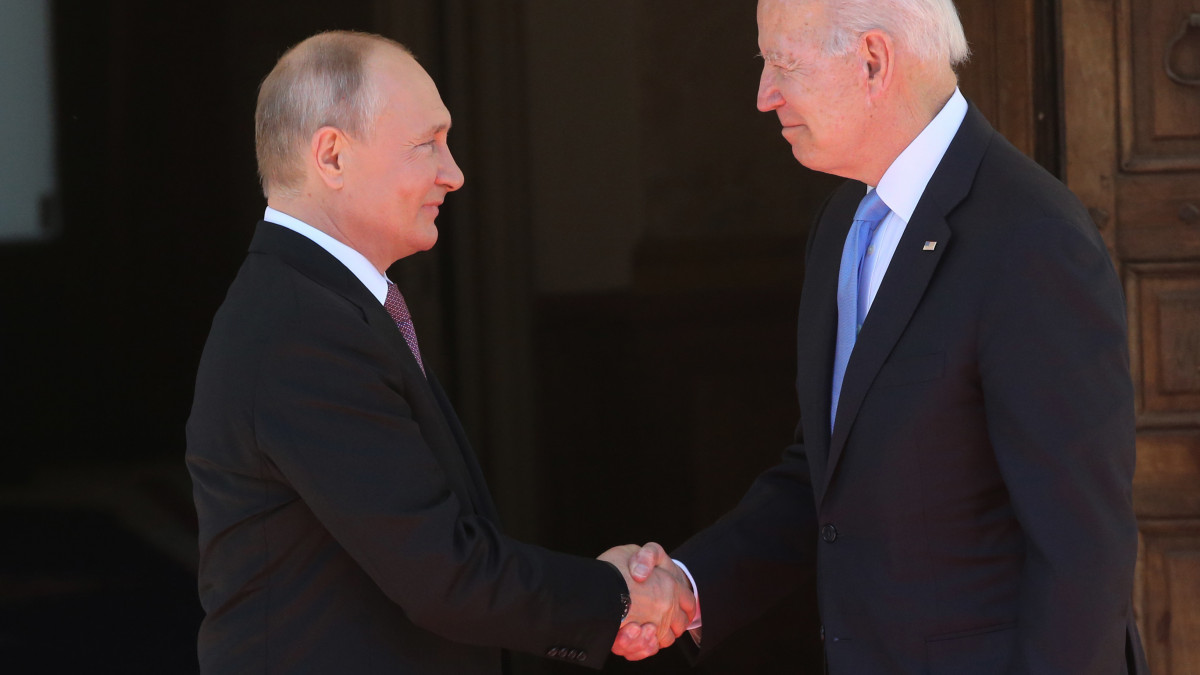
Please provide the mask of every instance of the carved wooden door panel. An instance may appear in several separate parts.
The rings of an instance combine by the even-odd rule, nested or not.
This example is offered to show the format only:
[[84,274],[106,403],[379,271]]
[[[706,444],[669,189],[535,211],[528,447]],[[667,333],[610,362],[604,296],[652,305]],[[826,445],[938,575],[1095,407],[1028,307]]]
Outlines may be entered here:
[[1067,183],[1087,205],[1123,275],[1128,303],[1132,369],[1137,390],[1138,460],[1134,497],[1141,530],[1135,604],[1150,665],[1156,675],[1200,674],[1200,0],[1062,0],[1063,100]]

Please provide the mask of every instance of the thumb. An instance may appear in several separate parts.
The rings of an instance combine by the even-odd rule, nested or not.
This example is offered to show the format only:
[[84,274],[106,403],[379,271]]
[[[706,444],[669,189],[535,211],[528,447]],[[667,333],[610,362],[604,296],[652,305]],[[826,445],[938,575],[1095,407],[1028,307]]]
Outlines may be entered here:
[[641,548],[630,560],[630,575],[639,583],[647,580],[655,567],[669,559],[665,551],[658,543],[650,542]]

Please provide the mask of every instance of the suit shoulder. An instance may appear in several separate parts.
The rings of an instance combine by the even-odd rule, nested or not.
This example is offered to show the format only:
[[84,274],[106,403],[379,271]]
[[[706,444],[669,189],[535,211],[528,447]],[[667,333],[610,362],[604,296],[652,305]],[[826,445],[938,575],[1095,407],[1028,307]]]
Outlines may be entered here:
[[980,164],[971,197],[988,203],[999,212],[1030,219],[1051,218],[1071,220],[1086,218],[1086,211],[1080,201],[1060,180],[997,133],[989,144]]
[[214,317],[201,360],[198,378],[203,378],[208,371],[237,373],[235,378],[243,381],[260,371],[263,364],[274,360],[271,355],[295,352],[286,347],[321,344],[340,339],[352,339],[355,325],[367,328],[361,308],[342,295],[300,272],[275,255],[253,253],[248,256]]
[[1105,251],[1103,242],[1084,205],[1060,180],[1013,146],[999,134],[994,134],[983,156],[968,195],[948,216],[957,234],[967,239],[979,238],[992,247],[999,243],[996,239],[1009,241],[1018,237],[1063,237],[1086,241],[1087,245],[1099,251]]
[[267,254],[250,254],[231,286],[218,315],[227,314],[229,319],[243,322],[242,328],[256,328],[252,332],[267,333],[286,329],[290,332],[298,323],[306,325],[315,320],[328,319],[343,321],[349,318],[362,318],[362,310],[347,298],[325,285],[305,275],[278,257]]

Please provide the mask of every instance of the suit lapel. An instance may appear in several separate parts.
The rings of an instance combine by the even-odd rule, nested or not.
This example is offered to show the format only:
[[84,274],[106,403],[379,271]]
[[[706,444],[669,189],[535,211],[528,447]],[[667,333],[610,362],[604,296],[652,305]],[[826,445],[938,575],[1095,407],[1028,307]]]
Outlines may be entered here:
[[[798,340],[798,392],[809,392],[802,402],[807,402],[804,440],[819,500],[824,486],[821,478],[826,472],[830,434],[828,412],[831,406],[832,366],[836,340],[837,316],[836,296],[841,250],[849,230],[855,210],[866,189],[862,183],[847,183],[831,199],[817,223],[806,259],[806,271],[799,312],[800,320],[797,330]],[[809,412],[822,410],[826,411],[824,415]]]
[[[251,244],[251,250],[276,254],[302,274],[342,296],[358,308],[367,324],[399,354],[406,381],[419,382],[424,381],[424,375],[399,331],[386,310],[354,274],[339,261],[318,245],[302,235],[281,226],[262,221]],[[424,390],[432,397],[432,392],[425,386]]]
[[[408,397],[422,400],[409,402],[413,410],[433,410],[436,414],[424,416],[416,421],[421,425],[426,442],[446,469],[448,478],[461,498],[468,501],[476,513],[495,520],[496,512],[457,419],[456,414],[438,383],[430,365],[423,373],[403,336],[386,310],[372,295],[363,308],[369,324],[400,356]],[[431,433],[427,425],[434,425],[436,433]]]
[[[926,188],[898,245],[864,323],[848,362],[829,448],[828,461],[817,495],[819,501],[826,492],[845,449],[862,404],[875,378],[916,311],[942,258],[951,247],[952,231],[946,217],[968,194],[988,142],[994,131],[972,104],[959,130]],[[933,251],[924,250],[924,242],[938,242]],[[827,378],[825,384],[827,391],[831,386]],[[829,406],[823,409],[827,420]],[[827,359],[833,361],[831,349]]]
[[[918,217],[919,207],[912,221],[908,223],[856,342],[847,366],[831,440],[829,462],[825,477],[827,487],[845,446],[850,430],[871,384],[913,315],[949,243],[950,230],[942,216]],[[922,251],[924,241],[939,242],[935,251]]]
[[[387,311],[353,273],[334,257],[306,237],[278,225],[261,222],[252,242],[250,250],[277,255],[302,274],[342,296],[358,308],[367,324],[398,355],[406,388],[405,394],[427,444],[444,468],[450,485],[463,501],[474,507],[474,512],[494,518],[495,510],[477,467],[473,468],[474,462],[453,411],[443,393],[435,396],[435,389],[441,391],[431,373],[428,379],[422,372],[405,340]],[[419,411],[431,411],[435,414],[423,414]]]

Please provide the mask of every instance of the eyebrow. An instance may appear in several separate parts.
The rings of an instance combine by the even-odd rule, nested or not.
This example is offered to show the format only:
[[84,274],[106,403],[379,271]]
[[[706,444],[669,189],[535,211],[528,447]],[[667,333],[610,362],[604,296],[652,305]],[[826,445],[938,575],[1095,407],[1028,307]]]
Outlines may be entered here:
[[766,64],[780,68],[784,70],[796,70],[802,67],[803,64],[801,58],[790,57],[779,52],[775,51],[760,52],[757,56],[763,59]]
[[421,137],[432,137],[450,130],[451,126],[450,122],[439,124],[437,124],[427,129]]

